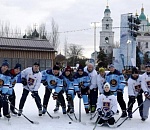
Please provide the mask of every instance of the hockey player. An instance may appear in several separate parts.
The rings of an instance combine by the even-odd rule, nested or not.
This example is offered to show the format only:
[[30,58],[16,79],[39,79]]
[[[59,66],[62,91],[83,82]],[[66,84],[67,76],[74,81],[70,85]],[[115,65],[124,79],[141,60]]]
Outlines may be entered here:
[[141,83],[143,91],[144,91],[145,99],[143,106],[143,116],[142,121],[144,121],[148,118],[150,105],[150,62],[148,62],[145,67],[146,67],[146,71],[142,76],[142,83]]
[[76,83],[75,82],[72,75],[71,71],[71,67],[69,66],[68,65],[65,69],[65,70],[62,74],[64,82],[64,89],[66,93],[68,103],[68,107],[67,112],[70,113],[68,112],[73,113],[74,113],[74,100],[73,102],[75,95],[75,93],[76,91],[79,97],[79,94],[81,94],[81,92],[79,92],[78,84]]
[[70,66],[68,66],[64,69],[66,70],[62,73],[63,79],[63,86],[64,90],[66,93],[67,98],[66,98],[68,102],[68,107],[67,112],[70,113],[68,112],[73,113],[74,113],[74,105],[73,101],[74,97],[74,81],[71,73],[71,69]]
[[100,69],[99,67],[99,74],[97,76],[97,84],[99,91],[100,94],[103,93],[103,88],[105,81],[106,74],[105,69],[101,67]]
[[1,113],[1,109],[3,106],[3,113],[4,117],[9,118],[11,118],[9,111],[8,98],[9,94],[10,95],[9,91],[10,93],[9,89],[10,85],[10,78],[11,80],[10,74],[8,70],[9,66],[9,63],[5,60],[2,64],[1,68],[0,69],[0,117],[2,117]]
[[44,106],[43,110],[43,114],[45,114],[47,110],[48,102],[53,89],[56,91],[53,94],[53,99],[56,100],[61,103],[62,109],[63,114],[66,114],[66,106],[65,101],[63,95],[63,78],[60,72],[60,70],[59,66],[54,65],[53,69],[47,70],[43,73],[42,80],[44,86],[46,86],[45,89],[45,93],[43,101],[43,106]]
[[96,83],[97,77],[97,73],[95,69],[94,68],[93,64],[92,63],[88,63],[87,65],[88,66],[84,68],[84,71],[89,74],[87,75],[91,78],[90,79],[91,82],[89,86],[90,90],[89,89],[90,93],[89,91],[89,97],[90,111],[92,113],[94,113],[96,109],[96,105],[98,96],[98,88]]
[[16,97],[14,89],[14,87],[18,80],[18,75],[20,74],[21,70],[21,64],[17,63],[14,68],[15,69],[11,69],[10,71],[11,79],[11,88],[9,88],[13,90],[11,92],[13,93],[8,97],[11,104],[10,106],[10,110],[12,114],[16,115],[17,113],[14,108],[15,106],[15,101]]
[[81,91],[81,94],[83,99],[85,110],[85,111],[88,115],[89,111],[89,107],[88,96],[87,97],[88,93],[90,84],[90,78],[86,72],[84,72],[84,68],[80,65],[78,68],[77,73],[75,73],[74,78],[75,82],[78,82],[78,85]]
[[21,72],[21,75],[23,87],[23,91],[21,99],[20,98],[19,109],[18,116],[21,116],[25,102],[27,97],[29,93],[30,92],[31,92],[31,96],[34,98],[39,111],[39,116],[42,116],[42,111],[41,100],[38,93],[38,89],[39,89],[42,77],[41,72],[39,70],[39,65],[40,67],[39,63],[35,62],[33,65],[33,67],[29,67],[25,69]]
[[123,97],[123,93],[125,85],[125,83],[124,76],[117,70],[115,68],[113,64],[110,64],[109,67],[110,72],[107,74],[106,79],[106,83],[107,81],[110,85],[110,91],[114,93],[114,95],[117,95],[117,100],[122,110],[122,113],[121,118],[123,118],[127,116],[126,107],[125,101],[124,101]]
[[141,87],[141,83],[142,79],[141,75],[139,75],[138,69],[135,67],[133,67],[132,70],[132,74],[131,76],[128,80],[128,94],[129,98],[128,105],[128,117],[131,118],[132,118],[132,112],[133,104],[134,104],[136,99],[137,99],[138,105],[139,107],[140,105],[139,112],[141,117],[143,117],[143,105],[140,106],[141,103],[143,103],[143,97],[142,95],[143,91]]
[[98,98],[97,106],[97,110],[99,115],[96,121],[96,123],[97,123],[101,126],[106,123],[108,123],[109,127],[110,126],[114,125],[115,121],[114,117],[113,116],[117,111],[117,101],[116,96],[114,96],[110,90],[110,85],[108,82],[104,84],[104,91]]

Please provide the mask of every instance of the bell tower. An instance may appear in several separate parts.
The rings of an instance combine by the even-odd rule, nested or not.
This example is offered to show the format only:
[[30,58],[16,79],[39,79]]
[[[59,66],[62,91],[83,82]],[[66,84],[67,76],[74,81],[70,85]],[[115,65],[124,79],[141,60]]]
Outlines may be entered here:
[[106,8],[104,12],[104,16],[102,20],[102,31],[100,31],[100,44],[99,48],[103,49],[106,54],[110,54],[111,53],[113,48],[112,47],[114,43],[114,32],[112,30],[112,25],[113,21],[110,16],[111,14],[111,12],[109,8],[108,3],[107,4]]

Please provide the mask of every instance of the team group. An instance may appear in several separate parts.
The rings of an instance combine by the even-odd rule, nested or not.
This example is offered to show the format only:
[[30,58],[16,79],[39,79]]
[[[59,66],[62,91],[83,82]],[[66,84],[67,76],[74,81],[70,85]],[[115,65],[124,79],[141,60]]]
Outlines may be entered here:
[[[121,118],[126,117],[132,118],[132,107],[135,102],[136,98],[139,106],[139,112],[142,120],[144,121],[148,118],[148,114],[150,105],[150,62],[145,67],[146,72],[142,75],[139,75],[139,70],[135,67],[132,68],[132,73],[131,77],[127,80],[128,86],[128,94],[129,100],[127,109],[126,104],[123,98],[124,88],[126,84],[124,77],[114,66],[113,64],[109,64],[109,72],[105,72],[105,68],[99,68],[98,72],[95,70],[93,64],[89,63],[84,67],[80,65],[77,69],[77,72],[73,75],[71,67],[67,66],[64,71],[60,71],[60,67],[58,65],[54,65],[52,69],[45,70],[40,72],[40,67],[39,63],[35,62],[32,67],[29,67],[21,71],[21,64],[17,63],[13,69],[9,70],[9,63],[6,61],[4,61],[1,66],[0,71],[0,111],[3,107],[3,114],[6,118],[10,118],[10,112],[19,116],[23,115],[22,114],[24,105],[29,92],[31,92],[31,96],[34,98],[39,111],[39,117],[46,113],[50,96],[52,95],[53,99],[56,100],[56,107],[53,111],[58,111],[61,105],[63,114],[70,113],[74,113],[74,99],[76,95],[83,100],[85,111],[87,113],[95,113],[96,110],[99,114],[97,121],[98,124],[102,124],[106,122],[110,125],[112,125],[115,123],[114,114],[119,112],[117,106],[118,102],[122,112]],[[16,83],[23,83],[23,92],[20,100],[18,113],[15,110],[15,99],[16,97],[14,89]],[[45,87],[45,92],[44,96],[43,103],[41,103],[41,99],[38,93],[39,86],[42,82]],[[64,94],[66,94],[67,106],[65,101]],[[143,103],[143,91],[145,96],[145,100]],[[0,116],[2,116],[1,111],[0,112]],[[97,96],[99,92],[99,97]],[[10,110],[8,109],[10,105]]]

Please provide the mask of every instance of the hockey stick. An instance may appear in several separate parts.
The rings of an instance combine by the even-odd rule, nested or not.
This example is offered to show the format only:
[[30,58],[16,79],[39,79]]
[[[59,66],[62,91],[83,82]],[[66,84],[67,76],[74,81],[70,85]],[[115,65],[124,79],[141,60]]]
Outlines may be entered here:
[[55,119],[59,119],[61,117],[59,116],[53,116],[45,109],[43,105],[41,105],[46,112],[48,114],[50,118]]
[[[126,111],[128,111],[128,110],[131,106],[132,104],[133,106],[133,102],[131,103],[130,104]],[[117,122],[116,120],[115,124],[120,120],[122,115],[117,119]]]
[[[29,118],[22,113],[20,113],[23,117],[24,115],[24,118],[28,120],[30,123],[35,124],[39,124],[39,122],[30,120]],[[15,110],[16,109],[19,113],[19,110],[8,101],[5,101],[12,106],[12,108],[13,106]]]
[[[133,102],[131,102],[129,106],[126,110],[127,111],[128,111],[130,107],[135,103]],[[121,115],[115,123],[115,124],[121,119]],[[139,94],[134,98],[136,99]]]
[[78,120],[75,113],[73,113],[74,116],[76,120]]
[[101,118],[101,115],[98,120],[96,122],[93,129],[94,130],[96,129],[97,125]]
[[[48,114],[50,118],[55,119],[59,119],[61,117],[59,116],[55,116],[57,117],[52,116],[45,108],[38,100],[36,96],[32,96],[32,92],[28,86],[29,91],[31,92],[31,96],[35,99],[37,100],[37,102],[42,106],[40,107],[44,107],[43,108],[47,114]],[[48,88],[48,90],[49,90],[49,89]]]
[[67,115],[71,121],[74,121],[72,117],[67,113]]
[[[128,115],[121,123],[116,126],[116,127],[120,127],[129,117]],[[136,110],[142,106],[145,101],[141,103],[132,113],[133,114]]]
[[94,117],[95,119],[96,114],[97,116],[97,110],[93,116],[92,115],[90,119],[91,121]]
[[[50,118],[55,119],[59,119],[61,117],[59,116],[52,116],[44,107],[38,100],[37,101],[43,108]],[[34,97],[32,95],[30,95],[34,98],[38,99],[37,98],[35,95]]]
[[[71,115],[67,113],[67,115],[70,119],[70,120],[74,121],[74,120],[71,116]],[[74,112],[73,115],[75,119],[75,121],[79,121],[78,120],[76,116]]]
[[81,122],[81,98],[79,98],[79,122]]

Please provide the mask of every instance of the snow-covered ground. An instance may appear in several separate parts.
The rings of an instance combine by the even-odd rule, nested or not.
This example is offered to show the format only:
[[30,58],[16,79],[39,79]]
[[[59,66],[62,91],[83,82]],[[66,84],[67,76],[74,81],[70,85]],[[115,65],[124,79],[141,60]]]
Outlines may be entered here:
[[[60,118],[61,119],[51,119],[47,114],[41,117],[38,116],[38,110],[35,103],[34,99],[32,98],[30,94],[29,94],[24,107],[23,112],[28,118],[34,121],[38,121],[40,123],[38,124],[32,124],[23,117],[24,116],[18,117],[12,116],[9,123],[2,117],[0,120],[0,130],[85,130],[92,130],[94,126],[91,122],[90,124],[90,115],[85,114],[85,112],[83,108],[83,102],[82,105],[82,119],[81,119],[83,123],[72,122],[71,124],[68,123],[72,120],[70,120],[67,115],[63,115],[61,109],[61,107],[58,113],[54,113],[53,110],[55,106],[55,101],[51,98],[49,102],[48,111],[51,115],[58,116],[59,114]],[[118,128],[116,128],[114,129],[129,130],[142,130],[149,129],[150,119],[150,117],[144,122],[141,121],[140,118],[138,111],[138,109],[134,114],[132,120],[128,120],[122,125]],[[16,108],[18,108],[20,99],[21,98],[22,90],[23,89],[21,84],[17,84],[15,87],[16,97]],[[75,101],[75,113],[78,119],[78,112],[79,100],[76,96]],[[39,93],[42,100],[43,102],[43,97],[45,90],[45,88],[42,84],[39,90]],[[127,104],[128,99],[127,96],[127,88],[126,86],[124,96]],[[108,129],[112,129],[114,128],[103,127],[97,127],[96,130],[101,129],[107,130]],[[120,115],[116,115],[114,119],[118,119]],[[135,103],[134,108],[138,107],[137,106],[137,103]],[[120,108],[118,105],[118,109],[120,110]],[[122,119],[118,122],[120,122],[124,119]]]

